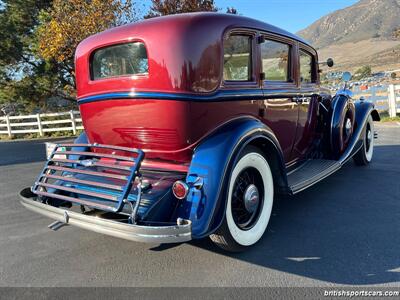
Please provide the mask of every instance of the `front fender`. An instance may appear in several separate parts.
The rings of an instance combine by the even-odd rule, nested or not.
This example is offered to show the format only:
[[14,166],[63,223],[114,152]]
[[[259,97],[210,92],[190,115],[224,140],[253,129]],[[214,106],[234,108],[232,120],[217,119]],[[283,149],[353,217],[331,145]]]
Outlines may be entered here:
[[373,103],[364,101],[356,101],[355,104],[355,113],[356,111],[355,120],[355,125],[356,127],[360,126],[364,126],[368,115],[371,114],[373,121],[380,121],[380,116],[375,107]]
[[351,158],[360,148],[362,146],[363,134],[365,134],[365,125],[367,121],[369,116],[371,115],[374,121],[380,121],[380,117],[378,111],[374,108],[374,104],[369,102],[363,101],[357,101],[353,104],[355,104],[355,129],[353,133],[353,136],[348,147],[342,155],[339,160],[340,163],[343,164]]
[[344,151],[347,146],[347,144],[344,139],[344,135],[345,117],[349,117],[352,123],[350,128],[354,128],[355,120],[355,107],[354,103],[350,97],[346,95],[342,94],[338,94],[333,98],[332,105],[332,112],[330,134],[330,140],[331,150],[335,158],[338,158]]
[[189,169],[186,181],[190,186],[197,177],[203,177],[203,186],[201,190],[196,190],[193,186],[190,190],[179,216],[192,220],[192,234],[194,238],[200,238],[208,235],[215,231],[222,222],[224,216],[226,203],[225,187],[230,176],[230,171],[236,160],[238,155],[245,146],[257,138],[262,138],[276,146],[276,149],[280,154],[281,161],[279,163],[284,169],[284,163],[281,149],[277,140],[271,129],[257,119],[252,117],[242,117],[231,121],[222,126],[200,143],[195,149]]

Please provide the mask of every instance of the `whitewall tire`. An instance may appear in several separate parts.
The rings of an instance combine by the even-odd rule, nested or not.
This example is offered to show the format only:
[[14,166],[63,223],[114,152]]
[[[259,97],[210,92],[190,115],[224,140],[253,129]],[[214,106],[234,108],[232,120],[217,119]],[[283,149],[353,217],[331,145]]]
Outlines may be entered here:
[[365,130],[363,140],[363,144],[359,151],[354,155],[354,161],[356,165],[363,166],[367,165],[372,161],[374,149],[374,125],[373,120],[371,115],[370,114],[367,121],[365,126]]
[[249,146],[244,150],[233,169],[229,180],[228,187],[226,211],[224,221],[218,231],[210,237],[217,245],[226,250],[235,252],[244,250],[248,247],[254,245],[263,235],[268,225],[270,218],[273,204],[274,192],[273,176],[269,164],[257,147]]

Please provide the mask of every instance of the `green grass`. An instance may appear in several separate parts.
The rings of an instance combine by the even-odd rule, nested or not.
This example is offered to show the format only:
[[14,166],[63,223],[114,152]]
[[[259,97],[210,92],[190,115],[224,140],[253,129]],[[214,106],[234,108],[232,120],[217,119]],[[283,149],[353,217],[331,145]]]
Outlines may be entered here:
[[400,116],[393,117],[385,116],[386,117],[381,117],[381,122],[400,122]]
[[384,112],[386,113],[380,113],[381,121],[382,122],[400,122],[400,114],[396,114],[398,115],[395,117],[389,117],[388,113]]

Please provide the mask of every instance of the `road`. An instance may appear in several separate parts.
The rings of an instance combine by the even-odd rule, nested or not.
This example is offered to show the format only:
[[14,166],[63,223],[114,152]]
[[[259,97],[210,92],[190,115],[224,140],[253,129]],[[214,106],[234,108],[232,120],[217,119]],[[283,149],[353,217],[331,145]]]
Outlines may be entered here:
[[309,189],[293,197],[281,199],[274,204],[273,216],[266,233],[260,242],[248,252],[237,254],[227,254],[215,247],[208,239],[172,246],[143,244],[126,241],[90,232],[69,225],[54,233],[47,228],[51,220],[24,209],[18,200],[17,192],[21,189],[32,184],[43,165],[44,149],[42,142],[38,141],[0,143],[0,286],[212,286],[270,286],[274,287],[356,285],[400,286],[400,126],[394,123],[378,127],[379,134],[373,163],[367,167],[356,167],[351,161],[335,174]]

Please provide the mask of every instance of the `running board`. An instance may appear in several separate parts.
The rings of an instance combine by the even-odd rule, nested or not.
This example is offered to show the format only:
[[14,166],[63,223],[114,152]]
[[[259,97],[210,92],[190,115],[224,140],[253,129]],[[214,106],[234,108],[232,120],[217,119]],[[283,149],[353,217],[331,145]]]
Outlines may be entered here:
[[342,167],[339,161],[333,160],[317,159],[313,159],[307,161],[299,167],[290,173],[289,173],[287,177],[290,190],[293,195],[303,190],[320,181],[330,175]]

